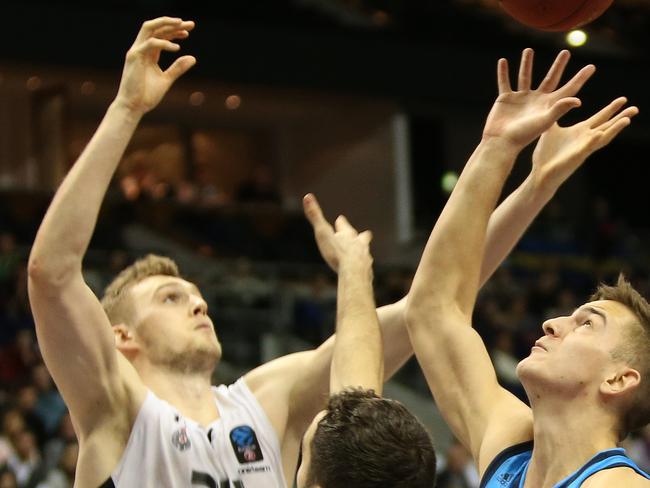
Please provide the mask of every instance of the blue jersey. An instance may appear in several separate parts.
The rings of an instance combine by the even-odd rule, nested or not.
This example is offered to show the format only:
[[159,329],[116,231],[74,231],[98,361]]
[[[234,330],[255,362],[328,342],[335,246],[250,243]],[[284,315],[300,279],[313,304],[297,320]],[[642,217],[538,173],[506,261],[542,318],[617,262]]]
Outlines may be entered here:
[[[532,454],[533,442],[529,441],[506,449],[496,456],[489,466],[481,480],[480,488],[523,488],[528,467]],[[553,488],[579,488],[587,478],[602,470],[620,467],[627,467],[633,469],[640,475],[650,479],[650,474],[644,472],[625,454],[625,450],[620,447],[599,452],[584,465],[569,476],[555,484]]]

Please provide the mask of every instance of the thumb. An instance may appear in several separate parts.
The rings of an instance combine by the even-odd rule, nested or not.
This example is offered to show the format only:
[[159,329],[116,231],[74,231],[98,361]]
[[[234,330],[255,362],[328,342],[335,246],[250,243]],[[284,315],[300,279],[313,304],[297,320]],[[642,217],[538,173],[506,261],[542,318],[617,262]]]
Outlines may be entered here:
[[165,74],[169,80],[173,83],[193,66],[196,64],[196,58],[193,56],[187,55],[179,58],[175,60],[173,64],[165,71]]
[[575,97],[567,97],[559,100],[554,103],[552,107],[548,110],[547,114],[549,125],[551,125],[558,120],[568,112],[574,108],[581,106],[581,100]]

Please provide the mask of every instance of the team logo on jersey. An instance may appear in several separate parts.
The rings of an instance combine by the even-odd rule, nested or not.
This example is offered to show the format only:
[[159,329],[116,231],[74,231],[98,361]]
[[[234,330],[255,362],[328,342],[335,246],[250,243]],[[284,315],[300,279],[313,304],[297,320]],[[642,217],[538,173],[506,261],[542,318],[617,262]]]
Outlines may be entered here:
[[182,426],[172,434],[172,443],[179,451],[183,451],[187,450],[191,448],[191,442],[187,433],[186,426]]
[[230,441],[238,460],[240,464],[250,463],[264,460],[261,448],[254,431],[250,426],[244,425],[233,428],[229,435]]
[[497,481],[503,486],[504,486],[511,482],[514,476],[510,473],[502,473],[504,474],[500,474],[497,478]]

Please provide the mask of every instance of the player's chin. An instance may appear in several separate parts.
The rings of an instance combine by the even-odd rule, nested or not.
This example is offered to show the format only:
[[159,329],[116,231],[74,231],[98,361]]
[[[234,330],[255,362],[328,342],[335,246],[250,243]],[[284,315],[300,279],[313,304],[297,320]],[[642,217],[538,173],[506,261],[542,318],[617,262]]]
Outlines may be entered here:
[[517,377],[521,380],[522,376],[525,376],[526,374],[530,369],[531,356],[528,356],[520,361],[517,365],[516,370]]
[[215,355],[217,363],[220,360],[222,356],[222,348],[220,343],[217,339],[215,349]]

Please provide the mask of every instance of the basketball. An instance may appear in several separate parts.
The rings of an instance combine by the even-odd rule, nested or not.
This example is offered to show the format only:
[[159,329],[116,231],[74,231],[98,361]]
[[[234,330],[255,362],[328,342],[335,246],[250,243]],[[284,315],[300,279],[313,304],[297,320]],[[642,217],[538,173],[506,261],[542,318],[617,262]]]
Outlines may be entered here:
[[585,25],[602,15],[613,2],[613,0],[500,0],[501,7],[511,16],[518,21],[527,26],[546,31],[567,31]]

